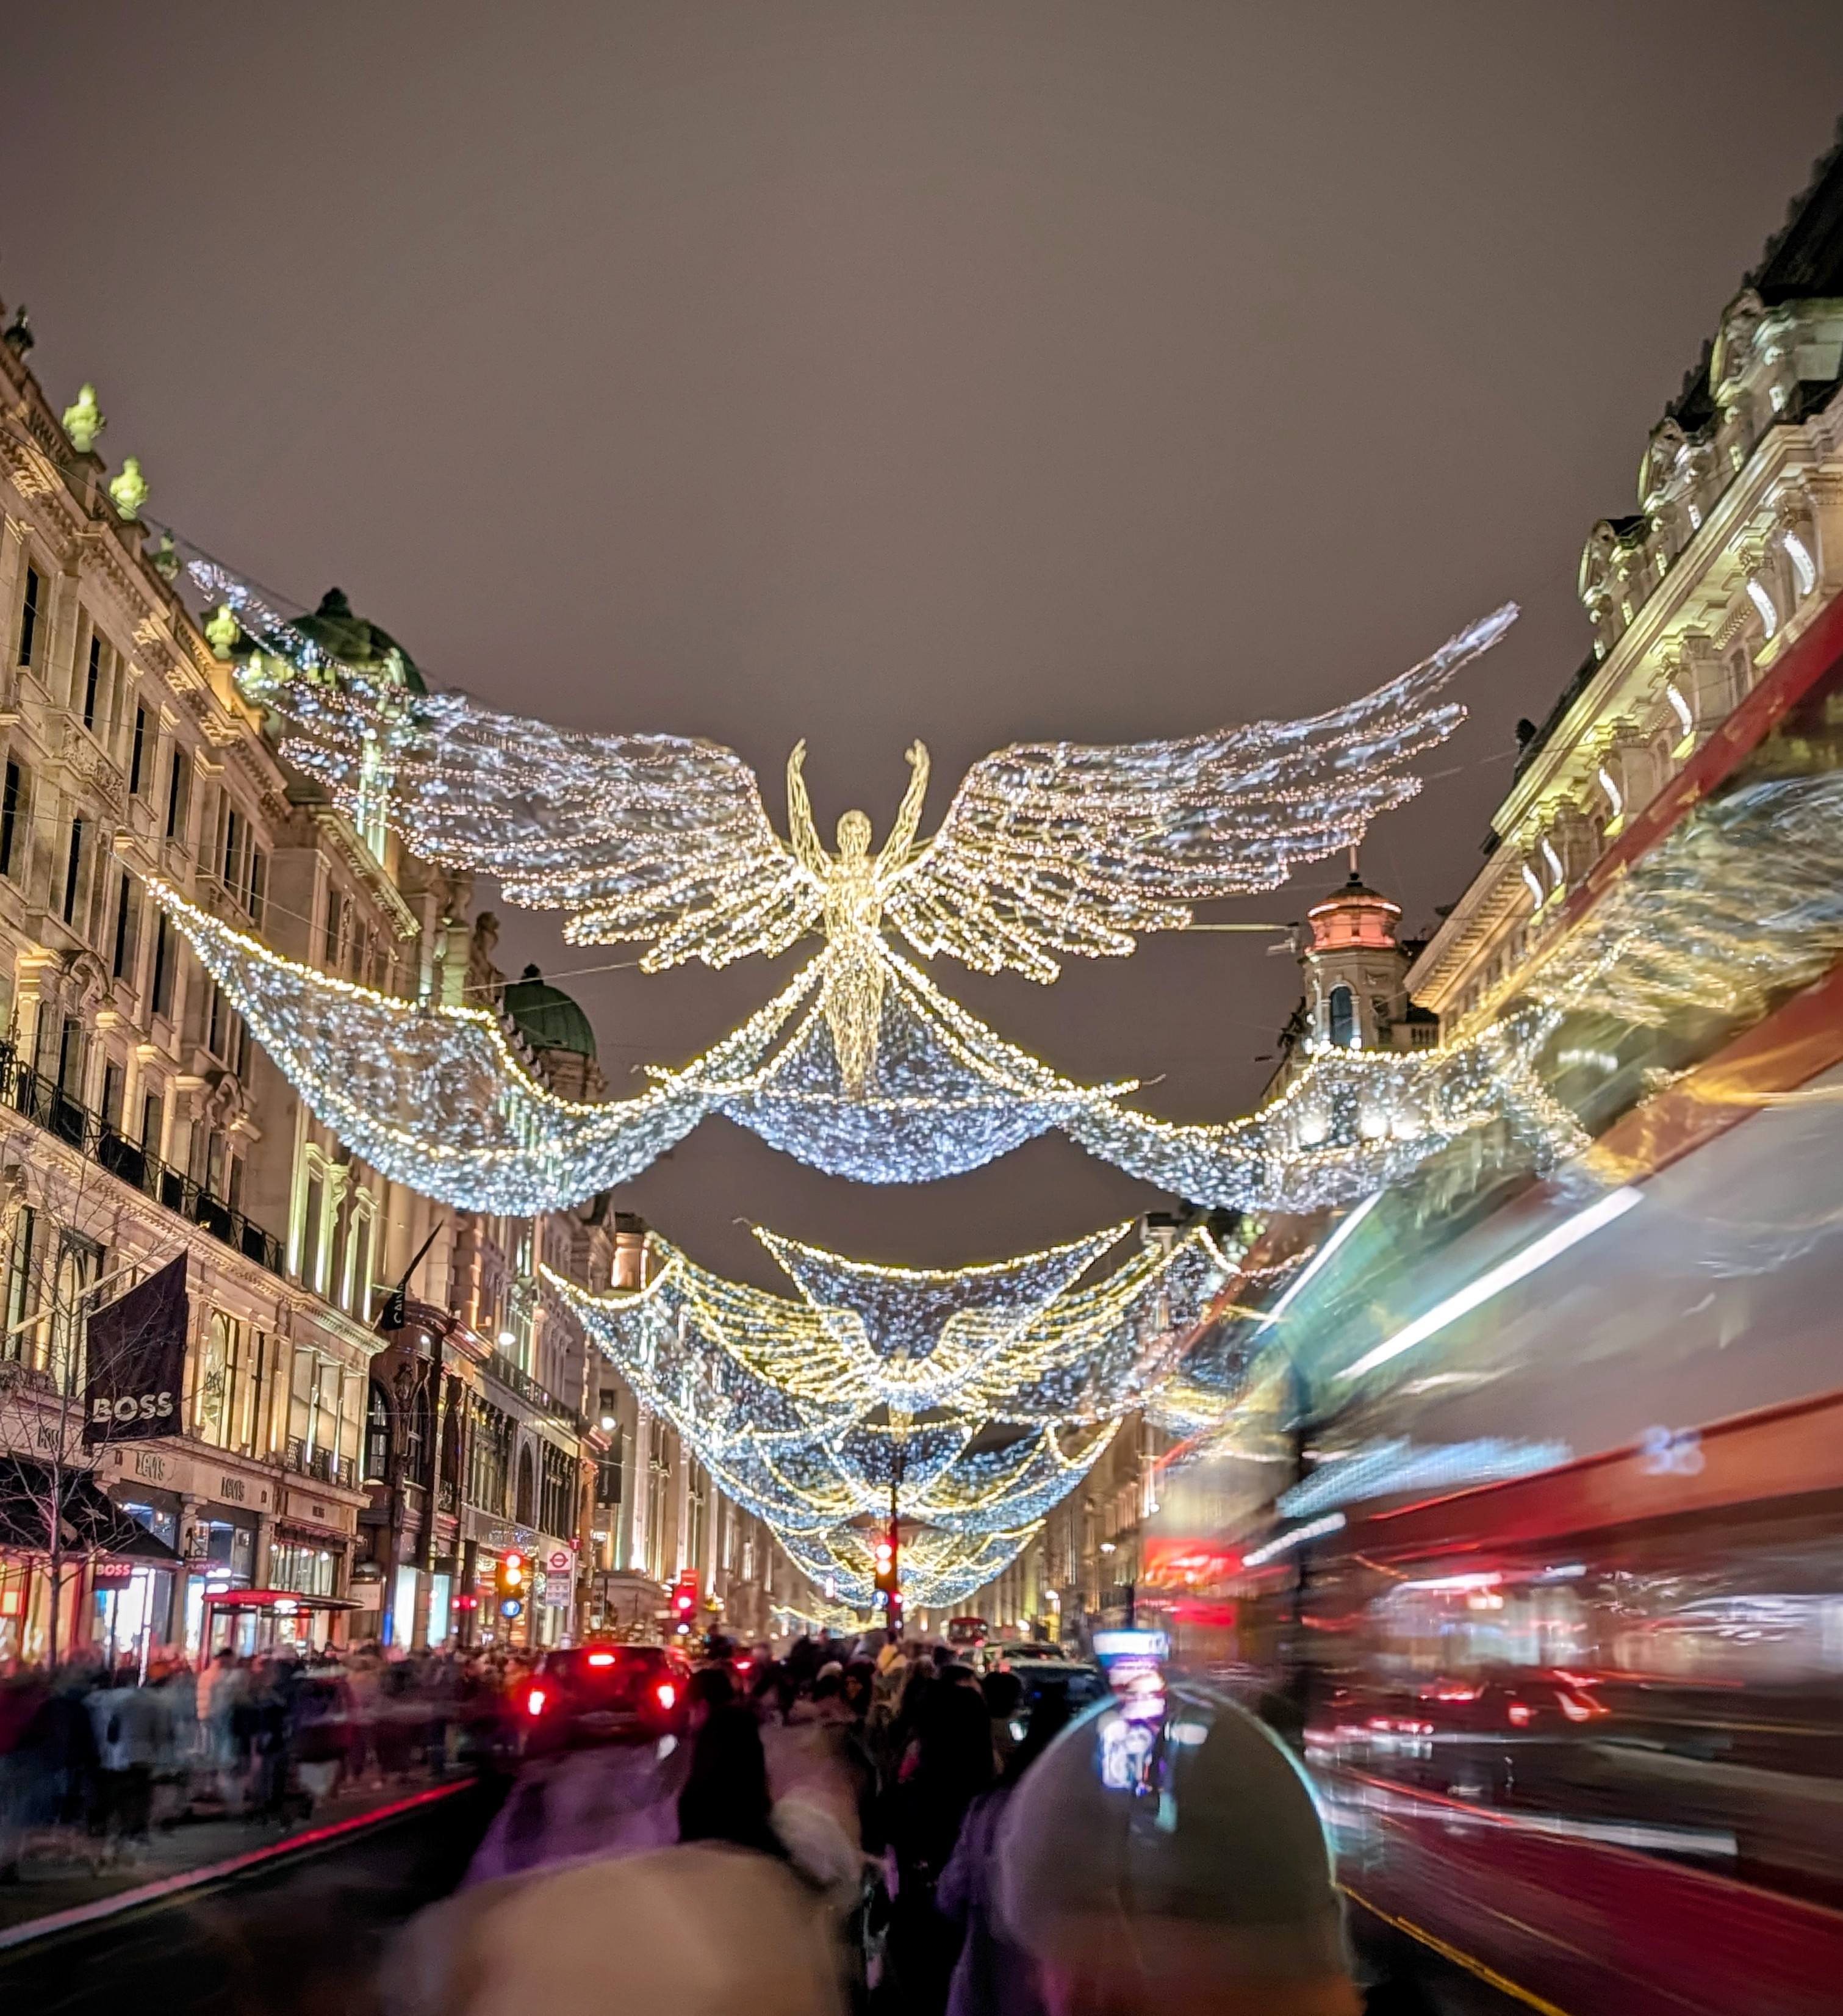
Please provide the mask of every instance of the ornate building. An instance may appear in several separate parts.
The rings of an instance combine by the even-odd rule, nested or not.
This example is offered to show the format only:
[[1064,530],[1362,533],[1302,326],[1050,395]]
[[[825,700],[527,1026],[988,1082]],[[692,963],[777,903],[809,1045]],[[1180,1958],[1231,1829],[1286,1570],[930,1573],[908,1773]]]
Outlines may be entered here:
[[1788,661],[1843,585],[1843,416],[1836,394],[1843,370],[1843,159],[1834,153],[1724,314],[1701,362],[1651,431],[1640,461],[1636,512],[1596,524],[1582,553],[1578,591],[1594,639],[1590,653],[1541,722],[1519,724],[1520,754],[1511,790],[1492,819],[1487,862],[1414,963],[1408,981],[1449,1031],[1491,1013],[1516,991],[1519,974],[1565,930],[1571,898],[1637,856],[1675,815],[1678,780],[1726,736],[1738,708]]
[[[106,422],[89,387],[60,418],[27,365],[31,334],[16,318],[0,349],[0,1659],[42,1658],[55,1642],[132,1650],[265,1635],[375,1636],[405,1647],[486,1635],[553,1643],[602,1615],[608,1571],[636,1572],[623,1622],[650,1629],[681,1568],[735,1558],[737,1604],[797,1600],[801,1586],[722,1512],[664,1429],[645,1424],[543,1285],[538,1266],[605,1284],[623,1243],[610,1202],[534,1221],[448,1213],[369,1168],[309,1115],[145,893],[150,876],[307,964],[404,997],[499,1002],[532,1071],[567,1097],[601,1095],[592,1036],[576,1006],[533,974],[509,986],[492,964],[491,920],[470,925],[470,887],[404,854],[378,806],[356,823],[287,764],[231,676],[241,641],[228,615],[188,610],[170,538],[151,544],[138,464],[110,479],[95,442]],[[88,1314],[182,1254],[191,1296],[183,1388],[171,1433],[85,1449],[80,1416]],[[333,590],[301,625],[343,659],[422,683],[412,660]],[[488,1603],[498,1560],[511,1546],[536,1556],[545,1582],[517,1620]],[[639,1506],[658,1474],[667,1510],[649,1522]]]

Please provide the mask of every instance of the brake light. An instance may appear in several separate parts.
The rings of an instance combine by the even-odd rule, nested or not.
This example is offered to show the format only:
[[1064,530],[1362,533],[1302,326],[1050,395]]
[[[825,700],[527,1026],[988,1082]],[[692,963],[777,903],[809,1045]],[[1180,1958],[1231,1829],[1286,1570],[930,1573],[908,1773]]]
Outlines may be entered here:
[[670,1710],[675,1705],[678,1692],[674,1684],[663,1682],[655,1689],[656,1698],[661,1709]]
[[588,1655],[587,1664],[592,1668],[605,1668],[611,1666],[617,1663],[617,1655],[610,1652],[592,1652]]
[[1509,1704],[1506,1712],[1509,1721],[1514,1726],[1522,1727],[1528,1726],[1532,1719],[1532,1710],[1528,1705],[1521,1701],[1513,1701]]
[[752,1661],[746,1658],[737,1660],[735,1663],[736,1670],[739,1673],[746,1672],[750,1670]]
[[544,1711],[548,1698],[547,1692],[541,1687],[532,1687],[527,1696],[527,1712],[533,1717],[539,1716]]

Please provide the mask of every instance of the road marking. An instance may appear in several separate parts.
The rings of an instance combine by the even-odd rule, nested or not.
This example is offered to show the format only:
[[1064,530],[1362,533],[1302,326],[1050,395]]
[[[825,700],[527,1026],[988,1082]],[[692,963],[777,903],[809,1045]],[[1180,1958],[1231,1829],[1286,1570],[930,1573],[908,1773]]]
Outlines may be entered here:
[[1496,1971],[1484,1962],[1449,1944],[1424,1928],[1388,1912],[1346,1884],[1337,1886],[1361,1908],[1475,1975],[1488,1985],[1544,2016],[1568,2016],[1566,2011]]

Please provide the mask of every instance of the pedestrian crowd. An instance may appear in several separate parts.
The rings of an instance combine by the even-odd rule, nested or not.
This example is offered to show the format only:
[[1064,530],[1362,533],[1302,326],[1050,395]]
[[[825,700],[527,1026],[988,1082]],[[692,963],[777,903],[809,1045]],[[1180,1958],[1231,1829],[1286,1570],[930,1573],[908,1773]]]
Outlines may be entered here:
[[344,1788],[387,1786],[438,1773],[505,1745],[503,1698],[527,1663],[504,1654],[390,1655],[374,1644],[332,1652],[281,1648],[248,1657],[225,1648],[193,1665],[177,1652],[153,1652],[146,1665],[109,1665],[92,1652],[81,1652],[53,1673],[29,1667],[0,1679],[0,1883],[18,1881],[26,1863],[131,1859],[157,1827],[227,1816],[279,1827],[300,1823]]
[[1014,1673],[978,1671],[953,1647],[862,1638],[802,1637],[779,1658],[718,1644],[692,1679],[687,1737],[552,1755],[525,1769],[493,1823],[461,1891],[412,1919],[387,1964],[380,1990],[389,2016],[562,2016],[670,2007],[687,2016],[1356,2016],[1329,1852],[1306,1782],[1285,1746],[1251,1715],[1225,1701],[1143,1697],[1076,1712],[1066,1686],[1036,1671],[1029,1700]]

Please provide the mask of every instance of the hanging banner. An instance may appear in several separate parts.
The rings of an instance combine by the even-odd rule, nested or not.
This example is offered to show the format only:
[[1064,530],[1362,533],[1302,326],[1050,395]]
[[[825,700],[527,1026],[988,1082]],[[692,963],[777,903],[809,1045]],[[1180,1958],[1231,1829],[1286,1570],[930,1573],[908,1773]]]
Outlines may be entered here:
[[158,1273],[88,1317],[84,1441],[86,1445],[175,1435],[183,1431],[182,1400],[189,1309],[187,1290],[187,1257],[183,1254]]

